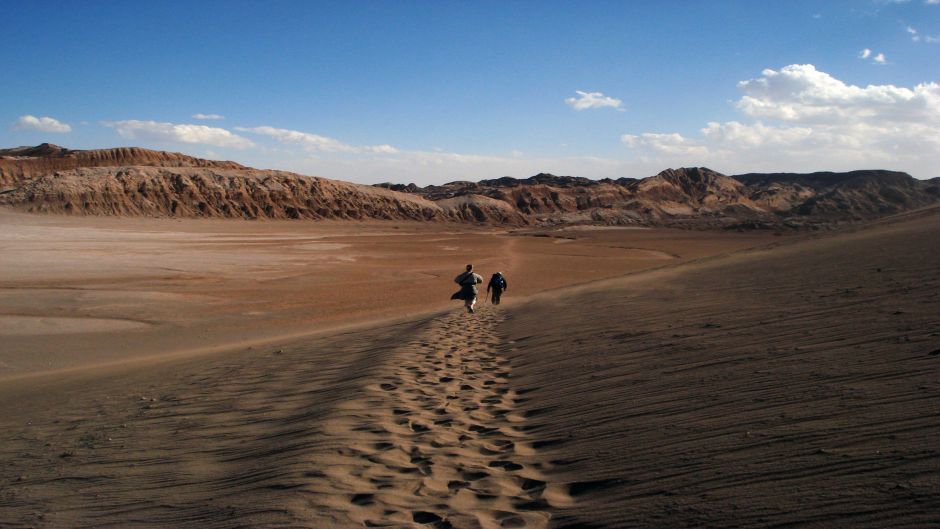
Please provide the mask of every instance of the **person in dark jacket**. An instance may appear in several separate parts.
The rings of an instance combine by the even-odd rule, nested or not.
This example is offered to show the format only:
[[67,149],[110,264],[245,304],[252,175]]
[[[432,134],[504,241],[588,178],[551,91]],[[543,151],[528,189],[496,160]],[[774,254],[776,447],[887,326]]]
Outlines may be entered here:
[[489,295],[492,288],[492,303],[497,306],[500,302],[501,294],[508,289],[508,284],[501,272],[497,272],[492,275],[487,287],[487,294]]
[[482,276],[473,272],[473,264],[467,264],[465,272],[458,275],[454,280],[457,284],[461,286],[461,290],[451,296],[451,299],[460,299],[464,300],[465,306],[469,313],[473,313],[478,291],[476,285],[482,284],[483,280]]

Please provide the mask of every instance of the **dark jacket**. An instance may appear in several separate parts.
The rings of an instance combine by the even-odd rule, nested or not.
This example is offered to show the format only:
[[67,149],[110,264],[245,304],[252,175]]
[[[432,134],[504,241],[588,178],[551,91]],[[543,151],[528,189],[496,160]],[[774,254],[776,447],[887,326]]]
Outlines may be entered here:
[[500,291],[508,289],[508,283],[505,278],[505,277],[498,273],[492,275],[487,287],[487,292],[491,289]]

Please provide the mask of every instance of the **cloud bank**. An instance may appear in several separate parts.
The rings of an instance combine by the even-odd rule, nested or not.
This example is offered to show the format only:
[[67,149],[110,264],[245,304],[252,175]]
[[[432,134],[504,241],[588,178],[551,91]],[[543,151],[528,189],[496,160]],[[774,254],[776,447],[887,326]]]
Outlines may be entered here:
[[67,133],[71,131],[71,127],[67,124],[61,122],[51,117],[37,117],[30,115],[22,115],[13,124],[13,129],[24,130],[33,130],[50,133]]
[[[904,170],[920,178],[940,175],[940,83],[928,82],[909,87],[887,84],[862,86],[850,85],[810,64],[794,64],[778,69],[766,69],[757,77],[736,83],[741,95],[731,103],[739,115],[727,122],[704,120],[698,131],[628,131],[619,138],[624,150],[608,157],[546,152],[534,155],[508,149],[499,155],[400,149],[388,144],[357,145],[324,135],[266,125],[228,129],[203,125],[131,120],[104,123],[123,137],[153,143],[195,144],[245,150],[238,158],[244,163],[367,183],[389,181],[425,184],[464,179],[492,178],[506,175],[525,177],[542,171],[591,177],[649,176],[667,167],[707,166],[730,175],[741,172],[843,170],[878,168]],[[580,99],[572,98],[568,105],[594,109],[598,101],[613,100],[600,106],[619,109],[622,102],[598,93],[580,92]],[[878,56],[869,50],[868,61]]]
[[135,139],[160,143],[174,143],[197,144],[238,149],[245,149],[255,147],[254,143],[225,129],[194,124],[176,124],[163,122],[131,120],[102,123],[106,126],[114,128],[121,137],[129,139]]
[[794,64],[778,70],[765,69],[761,77],[740,82],[738,86],[743,95],[734,105],[750,121],[708,122],[697,137],[686,137],[678,133],[658,133],[624,134],[620,140],[642,158],[670,164],[707,165],[728,171],[815,170],[831,169],[838,170],[881,167],[898,168],[931,177],[928,171],[940,172],[940,83],[923,83],[910,88],[885,85],[853,86],[843,82],[809,64]]
[[387,154],[399,152],[396,148],[386,144],[369,146],[353,146],[332,138],[315,134],[293,130],[277,128],[269,126],[260,126],[249,128],[236,126],[234,130],[272,137],[280,143],[299,145],[309,152],[324,152],[360,154],[365,153],[383,153]]

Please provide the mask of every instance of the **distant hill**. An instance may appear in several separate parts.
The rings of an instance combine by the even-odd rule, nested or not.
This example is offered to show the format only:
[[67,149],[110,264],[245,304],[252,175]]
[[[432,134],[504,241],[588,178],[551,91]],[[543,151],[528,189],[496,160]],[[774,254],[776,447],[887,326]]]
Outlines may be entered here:
[[9,149],[0,149],[0,186],[8,186],[40,176],[48,175],[54,172],[80,168],[138,166],[226,168],[227,169],[248,169],[235,162],[205,160],[178,153],[151,150],[135,147],[92,150],[71,150],[47,143],[33,147],[21,147]]
[[882,170],[855,171],[843,173],[822,172],[805,174],[785,173],[757,173],[727,176],[707,168],[667,169],[656,175],[641,179],[626,178],[597,180],[543,173],[526,179],[503,178],[473,182],[459,181],[437,186],[418,187],[413,184],[378,184],[378,186],[418,195],[434,200],[460,196],[467,197],[484,196],[501,200],[513,206],[531,221],[554,224],[579,222],[628,223],[698,227],[752,228],[809,227],[836,222],[868,219],[929,205],[940,200],[940,178],[926,181],[917,180],[905,173]]
[[940,200],[940,178],[921,182],[904,173],[879,169],[841,173],[756,173],[728,176],[704,167],[668,169],[650,177],[595,180],[542,173],[523,179],[506,177],[475,182],[461,181],[423,187],[390,183],[368,186],[280,171],[256,170],[233,162],[204,160],[177,153],[130,148],[75,151],[49,144],[0,150],[0,203],[23,211],[67,214],[247,218],[344,219],[389,219],[481,223],[495,225],[555,225],[581,223],[656,225],[695,228],[751,229],[756,228],[803,228],[873,218],[933,204]]
[[924,181],[914,179],[906,173],[886,170],[860,170],[840,173],[831,172],[798,173],[753,173],[738,175],[732,177],[748,186],[754,198],[786,214],[816,218],[847,218],[860,219],[895,213],[932,204],[940,198],[940,178]]
[[0,150],[0,203],[29,212],[87,215],[205,217],[263,219],[388,219],[434,221],[524,223],[524,219],[502,203],[481,201],[470,205],[459,201],[436,203],[422,197],[368,186],[285,172],[252,169],[233,162],[209,161],[180,154],[137,148],[73,151],[49,144]]

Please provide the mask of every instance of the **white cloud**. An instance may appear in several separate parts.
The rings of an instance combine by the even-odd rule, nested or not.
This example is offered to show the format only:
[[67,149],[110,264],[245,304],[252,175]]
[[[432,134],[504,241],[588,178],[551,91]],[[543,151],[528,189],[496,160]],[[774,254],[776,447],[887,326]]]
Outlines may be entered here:
[[628,146],[635,149],[642,148],[649,149],[659,154],[689,156],[704,156],[708,154],[708,149],[699,142],[690,140],[677,133],[664,134],[656,133],[644,133],[639,135],[632,135],[626,134],[621,136],[621,141]]
[[[858,58],[863,60],[871,58],[874,63],[883,65],[886,64],[886,59],[884,53],[878,53],[872,56],[872,50],[867,48],[858,53]],[[917,38],[914,39],[917,40]]]
[[878,167],[905,170],[919,176],[934,176],[940,164],[940,83],[923,83],[910,88],[887,85],[871,85],[864,87],[849,85],[808,64],[787,66],[779,70],[765,69],[760,78],[739,82],[738,87],[744,93],[735,105],[751,122],[733,121],[707,124],[696,137],[657,133],[629,134],[621,137],[622,142],[644,158],[658,160],[666,166],[700,164],[728,172],[784,170],[842,170]]
[[267,126],[259,126],[254,128],[236,127],[235,130],[268,136],[282,143],[299,145],[309,152],[364,153],[376,153],[389,154],[399,152],[396,148],[387,144],[368,146],[353,146],[332,138],[320,135],[298,131]]
[[736,104],[737,108],[752,118],[807,123],[839,123],[849,121],[873,120],[891,123],[940,119],[940,86],[936,83],[923,83],[911,88],[897,87],[893,85],[871,85],[864,87],[848,85],[811,65],[790,65],[778,71],[765,69],[761,78],[739,82],[738,87],[745,94]]
[[[906,27],[906,32],[911,35],[912,42],[923,42],[933,44],[940,43],[940,36],[934,35],[921,35],[915,27],[914,29],[911,25]],[[938,0],[936,3],[940,4],[940,0]]]
[[197,113],[192,115],[192,119],[203,120],[225,120],[224,116],[217,114],[209,114]]
[[573,97],[565,99],[565,103],[574,109],[579,111],[588,109],[609,107],[623,111],[621,100],[607,96],[600,92],[587,92],[576,90],[579,95],[578,99]]
[[114,128],[120,136],[129,139],[133,139],[163,143],[177,143],[198,144],[241,149],[253,147],[254,143],[225,129],[194,124],[177,124],[152,121],[124,120],[113,122],[105,122],[104,125]]
[[935,5],[940,4],[940,0],[925,0],[925,4],[931,5]]
[[34,130],[51,133],[67,133],[71,131],[71,127],[67,124],[50,117],[37,117],[30,115],[22,115],[13,123],[13,128],[24,130]]

